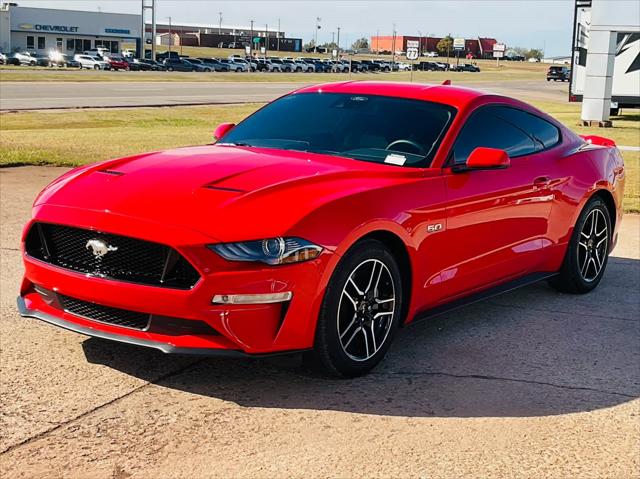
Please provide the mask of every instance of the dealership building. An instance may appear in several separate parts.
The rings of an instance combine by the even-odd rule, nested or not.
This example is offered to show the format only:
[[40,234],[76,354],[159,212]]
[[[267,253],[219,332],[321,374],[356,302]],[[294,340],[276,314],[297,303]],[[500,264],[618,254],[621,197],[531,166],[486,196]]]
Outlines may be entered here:
[[0,7],[0,50],[7,52],[27,50],[45,53],[54,50],[70,54],[98,47],[105,47],[115,53],[122,51],[122,43],[134,43],[139,42],[141,26],[141,15],[39,8],[20,7],[14,3],[3,3]]

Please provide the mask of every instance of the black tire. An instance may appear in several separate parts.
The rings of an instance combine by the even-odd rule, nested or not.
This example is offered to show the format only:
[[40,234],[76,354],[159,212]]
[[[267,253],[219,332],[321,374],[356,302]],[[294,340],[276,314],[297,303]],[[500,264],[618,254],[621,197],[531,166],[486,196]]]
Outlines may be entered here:
[[[593,198],[585,206],[577,221],[564,258],[563,264],[558,275],[549,280],[550,285],[562,293],[581,294],[587,293],[597,287],[602,278],[607,265],[612,232],[610,215],[606,204],[599,198]],[[606,226],[606,231],[598,236],[598,230],[602,231],[603,221]]]
[[167,71],[172,72],[174,71],[174,68],[170,66],[168,68],[167,66]]
[[[305,354],[305,363],[313,368],[327,375],[337,377],[355,377],[369,372],[383,359],[392,341],[401,319],[403,308],[402,282],[399,268],[395,259],[382,243],[376,240],[364,240],[353,246],[345,255],[336,268],[326,289],[317,324],[313,351]],[[360,284],[361,290],[349,279],[353,276]],[[376,266],[380,275],[374,287],[372,280],[377,274]],[[347,345],[343,347],[343,338]],[[360,291],[365,296],[358,296]]]
[[610,116],[618,116],[620,112],[620,108],[618,107],[614,107],[616,108],[610,108]]
[[94,70],[100,70],[100,66],[98,65],[94,65]]

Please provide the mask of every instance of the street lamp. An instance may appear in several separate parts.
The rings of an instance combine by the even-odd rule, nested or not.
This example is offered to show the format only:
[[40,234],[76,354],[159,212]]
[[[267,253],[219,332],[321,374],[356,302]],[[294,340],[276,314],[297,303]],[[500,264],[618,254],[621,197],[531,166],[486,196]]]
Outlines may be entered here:
[[223,12],[218,12],[219,14],[219,28],[218,32],[219,36],[221,34],[222,18]]
[[320,17],[316,17],[316,25],[314,43],[314,52],[317,53],[318,37],[318,31],[321,27],[320,24],[321,19]]
[[337,57],[339,60],[340,56],[340,33],[341,27],[337,27],[337,44],[336,42],[337,48]]
[[172,38],[172,19],[170,15],[169,17],[167,17],[169,21],[169,46],[168,44],[169,50],[169,58],[171,58],[171,54]]

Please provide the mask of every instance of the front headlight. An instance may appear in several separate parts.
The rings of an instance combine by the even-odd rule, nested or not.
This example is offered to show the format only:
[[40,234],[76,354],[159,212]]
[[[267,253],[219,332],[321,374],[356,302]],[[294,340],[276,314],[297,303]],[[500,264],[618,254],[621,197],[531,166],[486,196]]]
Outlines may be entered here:
[[286,238],[279,237],[268,239],[233,243],[225,243],[209,245],[207,246],[228,261],[261,262],[271,265],[276,265],[296,263],[314,259],[318,257],[322,251],[321,247],[303,239],[290,237]]

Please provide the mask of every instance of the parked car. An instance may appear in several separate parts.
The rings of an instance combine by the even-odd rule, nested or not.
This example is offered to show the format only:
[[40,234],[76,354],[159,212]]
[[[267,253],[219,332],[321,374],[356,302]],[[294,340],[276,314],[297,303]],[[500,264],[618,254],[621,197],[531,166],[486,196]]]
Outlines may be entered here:
[[0,52],[0,65],[3,65],[7,63],[7,55],[2,52]]
[[[341,82],[302,88],[263,107],[237,125],[226,123],[215,128],[216,144],[162,151],[86,165],[66,173],[39,193],[21,244],[24,273],[17,302],[19,314],[89,336],[154,348],[167,353],[239,357],[305,350],[306,363],[333,376],[351,377],[367,373],[383,360],[399,327],[543,279],[563,293],[584,294],[594,290],[602,280],[620,228],[626,174],[622,156],[611,140],[596,136],[581,137],[555,119],[521,101],[459,87],[373,82]],[[535,295],[546,295],[544,288],[531,289],[521,299],[536,307]],[[134,355],[122,354],[118,361],[136,361]]]
[[570,81],[571,72],[569,68],[565,66],[550,66],[547,72],[546,77],[547,81]]
[[170,57],[172,58],[167,58],[162,62],[167,71],[172,71],[193,72],[199,69],[196,65],[186,60],[178,58]]
[[106,54],[102,57],[105,62],[109,64],[110,69],[115,71],[124,70],[129,70],[130,66],[129,67],[129,62],[125,60],[121,55]]
[[228,72],[229,68],[228,64],[223,63],[218,59],[213,58],[199,57],[198,60],[199,60],[213,71],[218,72]]
[[84,51],[83,54],[88,55],[95,57],[102,58],[106,55],[110,54],[110,50],[108,48],[104,47],[98,47],[87,50]]
[[55,51],[49,55],[50,62],[50,66],[54,66],[70,68],[82,68],[82,64],[73,58],[66,54]]
[[188,58],[183,58],[183,60],[188,62],[195,66],[195,71],[206,72],[210,72],[214,71],[214,67],[210,65],[206,64],[201,60],[200,59]]
[[19,59],[15,57],[15,54],[7,54],[3,53],[4,59],[4,64],[9,65],[20,65],[20,63]]
[[461,64],[457,67],[457,71],[468,72],[480,72],[480,68],[476,65],[465,63],[466,64]]
[[239,61],[232,60],[226,59],[220,59],[219,61],[225,65],[228,65],[229,71],[234,72],[247,72],[248,65],[245,61],[240,59]]
[[82,68],[98,70],[106,70],[110,69],[110,65],[106,62],[99,58],[94,56],[83,54],[75,54],[74,60],[80,63]]
[[166,71],[166,67],[161,63],[148,59],[141,59],[133,58],[127,60],[129,65],[130,70],[135,71]]
[[33,66],[49,66],[50,62],[49,57],[36,52],[24,51],[14,53],[13,57],[18,60],[20,65]]
[[368,71],[371,72],[376,72],[380,71],[381,67],[380,64],[371,60],[361,60],[361,64],[366,65]]
[[400,62],[396,65],[398,65],[398,70],[401,71],[410,71],[411,69],[411,64],[403,62]]
[[[180,57],[178,53],[179,52],[174,51],[168,52],[170,51],[165,51],[156,54],[156,61],[161,62],[169,58],[175,59],[179,59]],[[146,58],[148,54],[149,59],[148,57],[149,60],[151,56],[151,51],[147,51],[146,53],[145,51],[145,58]]]

